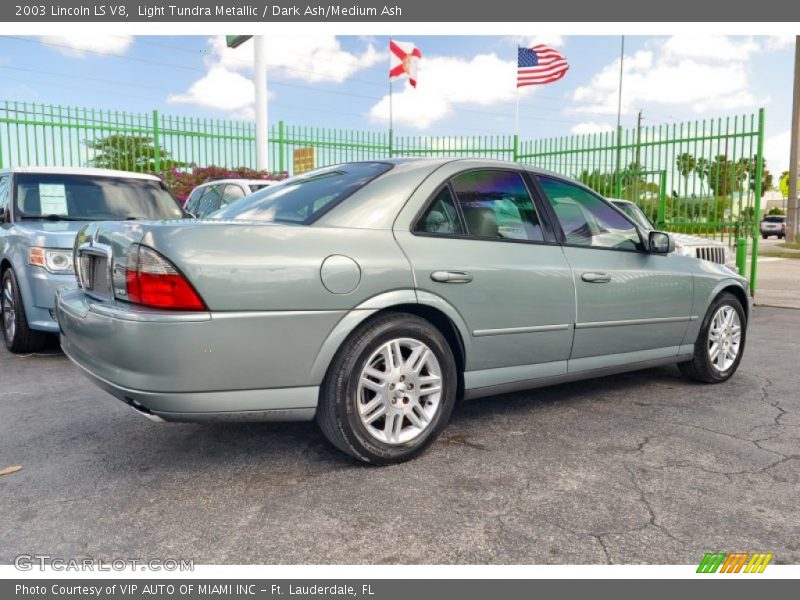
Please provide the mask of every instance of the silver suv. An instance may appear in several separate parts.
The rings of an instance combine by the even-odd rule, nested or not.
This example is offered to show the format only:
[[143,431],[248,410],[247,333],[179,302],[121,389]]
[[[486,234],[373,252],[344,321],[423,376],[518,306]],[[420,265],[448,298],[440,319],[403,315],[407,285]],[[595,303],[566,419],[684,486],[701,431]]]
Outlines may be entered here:
[[[675,233],[670,233],[675,242],[675,253],[680,255],[689,256],[725,265],[732,269],[736,269],[734,254],[727,245],[719,241],[697,236]],[[647,230],[653,230],[656,228],[638,205],[631,201],[613,198],[609,201],[638,224]]]
[[[91,168],[25,168],[0,169],[0,262],[2,326],[5,343],[11,352],[31,352],[41,348],[49,334],[58,334],[58,327],[54,310],[55,293],[59,287],[75,284],[73,260],[73,245],[76,234],[87,222],[150,219],[182,219],[186,214],[158,177],[150,175]],[[107,276],[103,273],[96,273],[97,278]]]

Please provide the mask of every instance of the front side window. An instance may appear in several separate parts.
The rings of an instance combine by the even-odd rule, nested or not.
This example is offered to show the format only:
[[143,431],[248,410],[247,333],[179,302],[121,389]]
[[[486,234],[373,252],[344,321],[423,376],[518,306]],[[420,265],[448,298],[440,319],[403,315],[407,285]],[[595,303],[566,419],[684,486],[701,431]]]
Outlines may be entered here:
[[18,173],[15,180],[16,211],[20,219],[73,220],[80,221],[140,219],[174,219],[183,218],[184,214],[178,203],[159,181],[149,179],[46,173]]
[[618,208],[634,221],[638,225],[645,229],[650,230],[654,229],[653,225],[638,205],[628,202],[619,202],[613,201],[614,205]]
[[547,177],[541,176],[539,182],[554,210],[566,238],[566,243],[572,245],[633,251],[640,249],[641,241],[636,226],[598,197],[575,185]]
[[513,171],[491,170],[479,170],[460,174],[452,179],[452,185],[469,235],[484,238],[543,241],[544,237],[541,224],[526,186],[520,174]]
[[272,185],[253,194],[216,212],[213,218],[305,224],[310,223],[337,204],[392,168],[391,164],[379,162],[360,162],[317,169]]

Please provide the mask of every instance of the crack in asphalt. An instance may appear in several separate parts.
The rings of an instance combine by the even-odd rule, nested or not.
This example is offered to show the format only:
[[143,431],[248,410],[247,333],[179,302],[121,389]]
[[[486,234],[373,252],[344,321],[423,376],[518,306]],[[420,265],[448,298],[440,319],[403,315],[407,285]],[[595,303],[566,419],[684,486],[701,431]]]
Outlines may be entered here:
[[588,535],[597,541],[601,547],[605,555],[606,559],[606,564],[610,565],[613,564],[609,549],[603,539],[603,534],[590,534]]
[[677,538],[663,526],[657,522],[655,510],[649,500],[647,499],[645,491],[638,481],[634,472],[628,465],[623,465],[630,477],[632,483],[638,492],[640,500],[648,512],[649,516],[649,525],[657,529],[673,540],[682,544],[683,544],[683,541]]

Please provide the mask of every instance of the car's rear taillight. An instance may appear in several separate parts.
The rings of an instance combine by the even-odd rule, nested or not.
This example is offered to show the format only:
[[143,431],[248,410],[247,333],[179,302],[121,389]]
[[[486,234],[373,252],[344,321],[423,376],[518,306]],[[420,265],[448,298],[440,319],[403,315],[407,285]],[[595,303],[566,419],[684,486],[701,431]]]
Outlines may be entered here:
[[206,305],[188,281],[169,261],[152,249],[139,245],[134,245],[128,256],[126,275],[127,299],[131,302],[151,307],[178,310],[207,310]]

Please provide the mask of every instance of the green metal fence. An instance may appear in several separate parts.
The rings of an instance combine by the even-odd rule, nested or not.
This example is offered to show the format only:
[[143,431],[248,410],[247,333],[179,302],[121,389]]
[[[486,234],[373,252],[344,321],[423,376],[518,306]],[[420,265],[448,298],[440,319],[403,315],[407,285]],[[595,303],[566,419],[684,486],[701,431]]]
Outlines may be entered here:
[[[392,136],[389,132],[360,131],[275,124],[269,129],[269,163],[274,170],[292,173],[294,149],[314,147],[317,167],[354,160],[404,156],[471,156],[523,162],[576,178],[606,196],[634,201],[658,228],[720,239],[734,249],[738,239],[751,238],[751,263],[747,273],[755,290],[763,164],[764,109],[755,114],[539,140],[522,140],[512,135],[474,136]],[[142,172],[156,172],[193,166],[256,167],[254,124],[248,122],[169,116],[157,112],[133,113],[6,101],[0,104],[0,166],[102,166]]]

